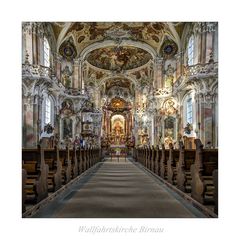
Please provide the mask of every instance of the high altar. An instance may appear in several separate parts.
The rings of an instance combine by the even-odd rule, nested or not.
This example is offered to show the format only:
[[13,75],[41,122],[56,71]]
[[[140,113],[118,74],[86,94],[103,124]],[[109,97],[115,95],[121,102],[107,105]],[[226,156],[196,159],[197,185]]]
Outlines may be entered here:
[[114,98],[104,107],[103,130],[103,135],[104,141],[109,147],[109,145],[118,146],[132,146],[134,143],[132,132],[133,121],[130,103],[126,102],[124,99],[120,98]]

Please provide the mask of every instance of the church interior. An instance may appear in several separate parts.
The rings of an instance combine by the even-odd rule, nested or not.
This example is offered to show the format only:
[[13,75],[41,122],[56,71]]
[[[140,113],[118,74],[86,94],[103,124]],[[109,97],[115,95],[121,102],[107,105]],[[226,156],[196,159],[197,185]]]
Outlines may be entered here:
[[22,218],[193,218],[218,218],[218,22],[22,22]]

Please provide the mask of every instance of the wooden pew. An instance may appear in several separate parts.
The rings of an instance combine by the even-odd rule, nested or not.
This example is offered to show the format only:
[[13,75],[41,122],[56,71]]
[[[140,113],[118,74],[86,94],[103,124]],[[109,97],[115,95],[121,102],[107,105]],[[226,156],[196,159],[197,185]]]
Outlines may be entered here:
[[136,161],[142,164],[143,165],[144,165],[143,161],[142,154],[145,154],[145,152],[143,152],[143,148],[137,147],[139,148],[135,148],[135,153],[136,151],[135,155],[136,153]]
[[146,161],[147,159],[146,166],[149,170],[150,169],[151,163],[150,164],[151,158],[151,156],[152,154],[150,146],[147,146],[147,156]]
[[89,161],[90,159],[90,164],[89,164],[91,168],[94,164],[93,151],[93,147],[90,147],[89,152],[90,150],[89,154],[90,158]]
[[200,140],[201,139],[195,139],[196,149],[196,153],[195,162],[191,167],[191,174],[192,178],[191,187],[192,187],[191,192],[191,196],[198,201],[203,204],[210,204],[214,203],[214,196],[213,198],[214,193],[213,176],[213,171],[218,168],[218,153],[217,149],[203,149],[203,146]]
[[58,145],[55,146],[56,162],[56,170],[54,176],[54,191],[58,190],[62,185],[62,162],[60,160],[59,153],[59,149]]
[[26,198],[25,203],[37,203],[48,196],[48,184],[47,180],[48,174],[49,168],[48,170],[48,165],[45,164],[44,157],[44,151],[42,147],[37,148],[39,149],[23,149],[22,152],[23,169],[27,172],[27,178],[25,183],[26,183],[24,188],[25,190]]
[[162,143],[162,148],[161,152],[162,152],[161,156],[160,167],[160,176],[165,179],[167,180],[167,161],[169,154],[169,150],[165,149],[164,143],[163,145]]
[[141,160],[144,167],[145,165],[146,169],[148,165],[148,160],[149,150],[148,146],[145,146],[141,149],[140,156],[142,160]]
[[162,148],[161,150],[159,146],[158,145],[159,150],[158,157],[158,164],[157,175],[160,176],[161,176],[161,169],[160,171],[161,167],[161,163],[162,153]]
[[194,164],[195,159],[196,151],[192,149],[185,149],[183,142],[180,142],[179,145],[179,161],[177,167],[177,187],[184,192],[190,193],[191,191],[191,182],[192,180],[191,173],[190,169],[192,164]]
[[170,143],[169,146],[169,156],[167,162],[167,176],[168,182],[174,185],[178,184],[177,183],[177,165],[179,157],[179,150],[175,149],[172,143]]
[[218,170],[214,170],[213,172],[213,176],[214,192],[214,211],[217,215],[218,213]]
[[153,173],[154,172],[155,158],[156,153],[155,150],[154,146],[151,146],[150,149],[151,153],[150,164],[150,169]]
[[77,175],[80,175],[80,165],[79,167],[80,163],[80,147],[79,145],[76,149],[76,153],[77,165]]
[[87,154],[86,147],[84,147],[83,150],[83,171],[84,173],[87,169]]
[[82,174],[84,171],[84,149],[80,147],[79,149],[78,160],[79,161],[78,166],[78,170],[79,174]]
[[78,163],[77,159],[76,146],[74,146],[73,149],[70,150],[71,167],[71,178],[73,179],[78,176]]
[[159,150],[159,146],[157,145],[155,149],[155,153],[154,166],[154,173],[158,175],[159,173],[159,166],[160,164],[159,159],[159,155],[160,151]]
[[45,149],[44,152],[44,158],[45,162],[48,166],[49,167],[48,176],[48,191],[50,192],[54,192],[54,180],[55,168],[54,157],[55,159],[54,152],[55,154],[54,149]]
[[99,149],[95,147],[94,149],[93,147],[93,155],[92,153],[93,159],[93,165],[95,165],[98,161],[99,163],[99,153],[100,155]]
[[86,155],[87,163],[86,161],[87,169],[89,169],[90,165],[90,156],[89,152],[90,154],[89,147],[87,147],[86,150]]
[[59,152],[59,158],[62,164],[62,185],[64,185],[70,181],[71,179],[71,162],[69,154],[69,149],[67,146],[66,149],[60,149]]
[[25,206],[26,195],[25,188],[27,176],[27,173],[25,169],[22,169],[22,213],[25,212],[26,209]]
[[135,146],[133,149],[133,159],[136,161],[138,161],[137,154],[137,148]]

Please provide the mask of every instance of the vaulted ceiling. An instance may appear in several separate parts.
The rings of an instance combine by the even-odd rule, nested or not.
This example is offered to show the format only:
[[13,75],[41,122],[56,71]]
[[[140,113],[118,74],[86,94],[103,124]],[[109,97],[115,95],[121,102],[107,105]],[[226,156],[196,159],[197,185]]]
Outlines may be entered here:
[[[106,92],[112,88],[116,87],[129,88],[131,95],[133,91],[130,81],[121,76],[119,78],[118,73],[121,73],[124,77],[126,72],[137,81],[141,81],[141,85],[146,85],[151,77],[151,64],[154,57],[159,56],[165,58],[170,58],[177,53],[181,46],[180,42],[186,23],[182,22],[51,22],[50,25],[52,27],[55,38],[57,44],[56,48],[63,58],[70,61],[77,58],[81,57],[88,66],[87,80],[86,84],[90,86],[94,85],[96,80],[98,83],[102,79],[108,76],[109,80],[104,83]],[[114,73],[114,78],[109,76]]]
[[[161,48],[165,41],[174,44],[177,49],[185,24],[186,23],[180,22],[172,22],[174,23],[166,22],[53,22],[49,24],[51,24],[57,44],[57,49],[60,50],[66,45],[70,48],[68,48],[66,56],[71,58],[71,53],[76,47],[76,53],[74,56],[79,56],[84,49],[92,44],[102,42],[109,39],[113,36],[118,37],[122,37],[133,41],[147,44],[156,51],[157,55],[158,54],[165,49]],[[168,52],[171,48],[167,48]]]

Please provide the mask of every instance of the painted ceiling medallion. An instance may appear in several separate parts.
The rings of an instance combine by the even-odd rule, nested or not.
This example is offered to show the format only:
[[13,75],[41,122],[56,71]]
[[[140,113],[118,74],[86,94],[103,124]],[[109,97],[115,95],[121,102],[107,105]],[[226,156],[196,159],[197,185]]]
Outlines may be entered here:
[[161,49],[161,52],[164,58],[169,58],[173,56],[177,53],[177,46],[175,42],[168,40],[164,42]]
[[77,52],[75,47],[71,40],[67,40],[69,41],[63,43],[61,46],[59,51],[62,56],[68,60],[72,60],[73,59],[77,56]]
[[128,70],[136,68],[146,64],[152,57],[151,56],[148,52],[142,49],[134,47],[120,47],[116,46],[114,47],[110,47],[102,48],[94,50],[88,54],[86,58],[89,63],[96,67],[107,70],[116,71]]

